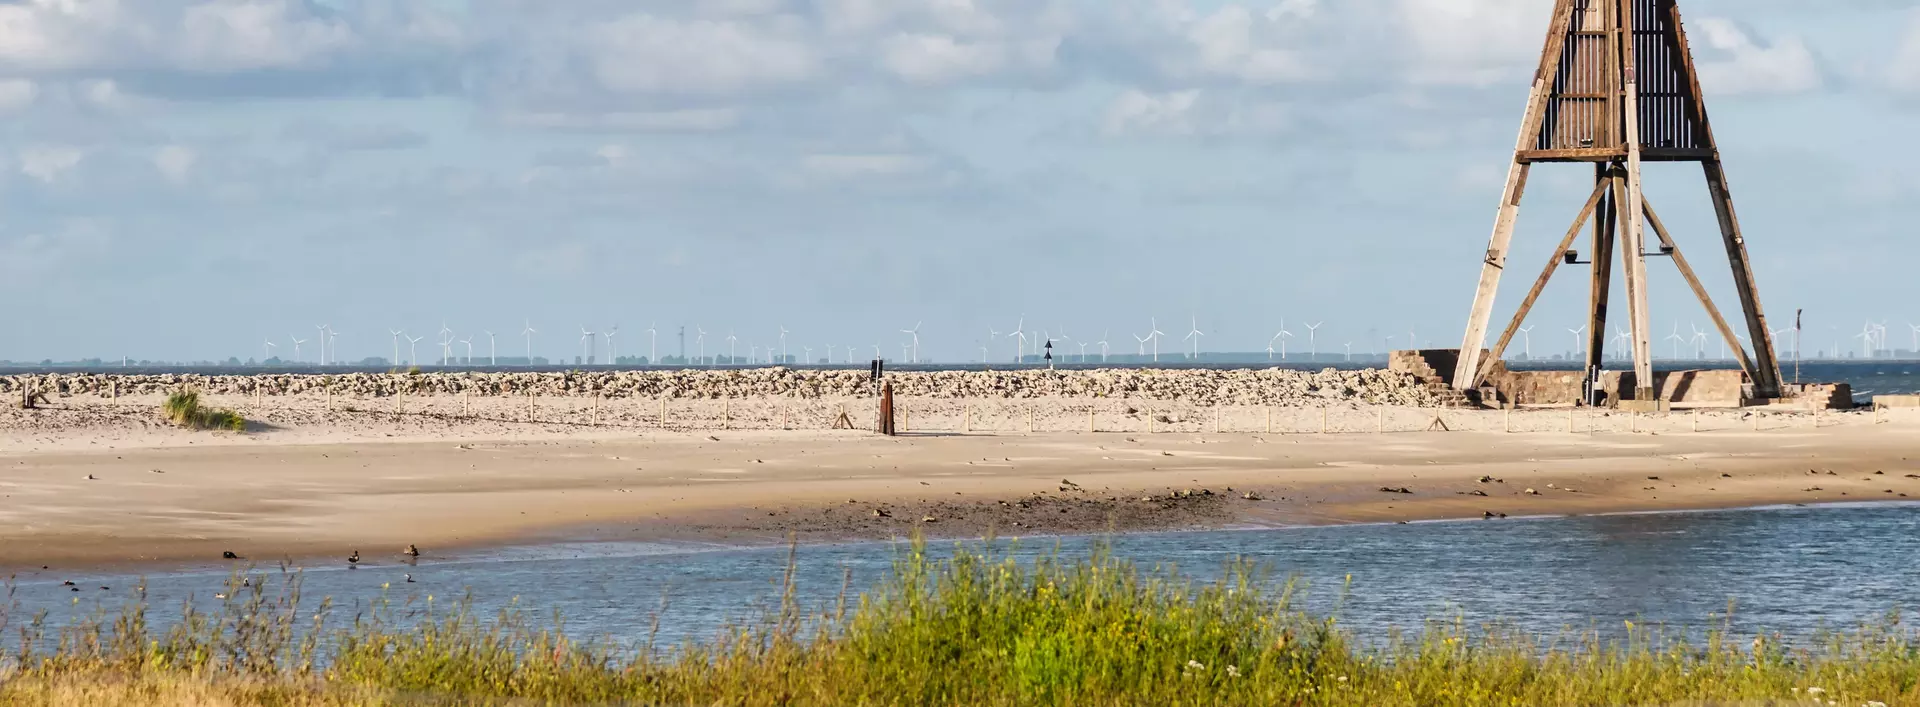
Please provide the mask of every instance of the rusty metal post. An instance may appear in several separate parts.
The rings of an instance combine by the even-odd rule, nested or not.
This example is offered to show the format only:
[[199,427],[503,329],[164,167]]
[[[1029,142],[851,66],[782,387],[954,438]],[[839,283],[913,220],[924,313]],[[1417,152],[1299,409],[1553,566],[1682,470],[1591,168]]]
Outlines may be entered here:
[[896,435],[894,419],[894,400],[893,391],[890,381],[882,384],[881,389],[877,427],[877,432],[884,435],[891,436]]

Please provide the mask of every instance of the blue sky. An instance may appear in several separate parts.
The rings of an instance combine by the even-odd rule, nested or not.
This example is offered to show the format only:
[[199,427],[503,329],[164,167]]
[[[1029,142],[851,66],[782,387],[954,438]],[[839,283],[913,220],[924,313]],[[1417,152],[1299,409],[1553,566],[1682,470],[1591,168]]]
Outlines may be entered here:
[[[119,357],[182,359],[259,355],[262,341],[333,325],[342,358],[388,354],[388,329],[511,332],[531,318],[542,354],[573,352],[579,329],[622,325],[628,354],[649,324],[699,326],[764,346],[786,325],[790,348],[876,344],[896,353],[902,330],[922,320],[923,356],[970,361],[990,329],[1044,328],[1122,348],[1154,318],[1177,339],[1197,316],[1209,350],[1261,350],[1280,325],[1322,320],[1325,349],[1391,334],[1457,344],[1550,0],[674,0],[14,0],[0,5],[0,359]],[[1912,129],[1920,107],[1920,10],[1893,0],[1685,0],[1689,25],[1769,313],[1779,328],[1804,306],[1811,330],[1843,341],[1869,319],[1887,321],[1894,346],[1909,347],[1907,321],[1920,322],[1912,225],[1920,175]],[[1513,305],[1586,193],[1586,167],[1536,170],[1501,305]],[[1650,166],[1648,193],[1725,304],[1733,304],[1697,167]],[[1536,316],[1535,353],[1570,348],[1585,284],[1571,276],[1550,289]],[[1653,261],[1656,333],[1707,323],[1671,268]],[[1012,343],[991,342],[996,358],[1012,358]]]

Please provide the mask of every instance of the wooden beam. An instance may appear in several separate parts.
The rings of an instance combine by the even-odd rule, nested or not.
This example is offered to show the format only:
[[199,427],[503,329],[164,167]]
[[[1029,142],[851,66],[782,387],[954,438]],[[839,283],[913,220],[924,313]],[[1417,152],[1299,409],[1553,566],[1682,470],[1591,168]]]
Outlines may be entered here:
[[1605,183],[1597,186],[1561,242],[1553,252],[1546,265],[1494,347],[1490,350],[1488,358],[1476,368],[1469,388],[1478,386],[1490,373],[1495,364],[1503,358],[1504,352],[1562,262],[1565,254],[1595,211],[1606,191]]
[[[1753,344],[1755,370],[1753,376],[1758,397],[1778,397],[1781,393],[1781,374],[1770,331],[1762,308],[1744,239],[1721,162],[1717,158],[1703,163],[1703,169],[1722,235],[1739,298]],[[1671,0],[1665,0],[1677,53],[1681,56],[1680,70],[1684,76],[1684,85],[1693,93],[1697,130],[1704,146],[1717,152],[1717,147],[1700,89],[1697,67],[1693,63],[1690,48],[1677,4]]]
[[[1586,370],[1590,371],[1603,365],[1607,336],[1613,252],[1616,233],[1614,219],[1618,204],[1609,198],[1601,201],[1594,219],[1593,244],[1591,255],[1591,280],[1589,310],[1587,323],[1590,329],[1586,354]],[[1609,181],[1611,177],[1610,169],[1603,164],[1595,169],[1596,193],[1610,194]]]
[[[1510,166],[1489,246],[1484,257],[1482,271],[1454,374],[1454,388],[1467,391],[1475,385],[1488,326],[1525,188],[1530,165],[1516,158]],[[1516,154],[1537,142],[1544,118],[1546,102],[1556,76],[1561,52],[1574,7],[1573,0],[1557,0],[1554,20],[1550,27],[1546,45],[1527,104],[1515,150]]]
[[1643,198],[1643,206],[1649,224],[1668,252],[1676,267],[1686,280],[1709,315],[1720,334],[1735,353],[1743,370],[1751,378],[1758,380],[1752,360],[1747,354],[1743,345],[1713,302],[1707,291],[1648,202]]
[[[1522,150],[1516,159],[1529,163],[1562,162],[1612,162],[1627,158],[1627,150],[1623,147],[1602,147],[1598,148],[1581,148],[1534,150]],[[1675,162],[1700,162],[1718,159],[1717,152],[1707,149],[1642,147],[1642,161]]]
[[1633,41],[1633,23],[1632,0],[1612,0],[1622,30],[1617,48],[1620,53],[1623,84],[1621,97],[1624,120],[1623,140],[1628,150],[1624,176],[1625,195],[1619,199],[1625,247],[1628,301],[1633,333],[1636,400],[1652,400],[1654,393],[1653,384],[1648,283],[1645,262],[1644,218],[1641,177],[1641,142],[1639,126],[1637,61]]

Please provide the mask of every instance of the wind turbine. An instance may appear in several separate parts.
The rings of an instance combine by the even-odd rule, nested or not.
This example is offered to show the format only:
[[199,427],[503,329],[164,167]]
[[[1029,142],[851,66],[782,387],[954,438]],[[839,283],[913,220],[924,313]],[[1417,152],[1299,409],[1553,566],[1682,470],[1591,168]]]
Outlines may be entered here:
[[1192,342],[1192,352],[1190,355],[1190,360],[1197,360],[1198,356],[1198,347],[1201,339],[1204,335],[1197,327],[1197,316],[1191,320],[1190,327],[1190,333],[1183,339]]
[[443,326],[439,333],[440,338],[439,342],[442,352],[442,356],[441,361],[442,365],[446,365],[452,360],[452,347],[451,345],[454,341],[454,332],[443,322]]
[[[787,363],[787,352],[786,337],[789,332],[783,325],[780,328],[779,340],[781,355],[779,363],[783,364]],[[917,354],[917,342],[916,344],[916,356]]]
[[320,345],[319,361],[319,365],[323,366],[327,365],[328,360],[327,351],[327,342],[329,325],[324,324],[316,326]]
[[1157,329],[1157,318],[1150,318],[1150,333],[1148,337],[1153,346],[1153,362],[1157,363],[1158,359],[1158,341],[1160,337],[1165,336],[1164,332]]
[[289,336],[292,341],[295,349],[294,356],[294,362],[297,363],[301,362],[300,347],[302,344],[306,343],[306,340],[296,338],[292,335]]
[[1287,359],[1286,341],[1294,336],[1286,327],[1283,319],[1281,329],[1270,340],[1268,346],[1269,359],[1271,360],[1271,356],[1273,349],[1273,344],[1277,341],[1279,345],[1280,356],[1282,361]]
[[396,366],[400,365],[401,360],[398,354],[398,342],[403,332],[400,330],[390,330],[393,342],[393,352],[392,365]]
[[826,359],[828,365],[832,365],[832,352],[835,345],[829,343],[826,347],[827,354]]
[[982,344],[977,339],[976,342],[980,351],[980,363],[986,363],[989,355],[987,346]]
[[916,326],[911,329],[902,329],[900,333],[908,333],[912,338],[912,348],[911,363],[919,364],[918,353],[918,330],[922,327],[922,322],[916,322]]
[[1569,333],[1573,336],[1575,343],[1574,348],[1570,351],[1568,361],[1573,360],[1580,349],[1583,336],[1588,329],[1588,325],[1584,325],[1576,329],[1568,329]]
[[700,361],[705,362],[706,358],[704,355],[704,338],[707,333],[701,328],[696,326],[697,335],[696,340],[699,354],[698,355]]
[[583,351],[584,361],[590,362],[593,354],[594,342],[595,333],[588,330],[582,326],[580,340],[583,345]]
[[733,365],[737,363],[735,360],[735,348],[737,339],[731,329],[726,339],[729,345],[729,365]]
[[1874,332],[1870,324],[1866,325],[1860,334],[1855,335],[1855,338],[1860,338],[1863,342],[1863,358],[1872,358],[1874,355],[1874,349],[1873,344]]
[[1687,340],[1679,335],[1677,321],[1673,327],[1672,333],[1666,339],[1672,342],[1671,349],[1671,358],[1679,361],[1678,346],[1683,342]]
[[[1696,359],[1704,359],[1704,347],[1708,340],[1707,334],[1697,326],[1697,322],[1689,324],[1694,333],[1692,340],[1696,348]],[[1725,359],[1725,343],[1723,339],[1721,343],[1722,354],[1721,358]]]
[[651,324],[647,331],[650,336],[650,354],[648,360],[648,365],[659,365],[659,360],[657,356],[657,322]]
[[614,339],[620,330],[617,324],[607,332],[603,334],[606,341],[607,349],[609,354],[608,359],[608,363],[617,365],[618,361],[617,352]]
[[1317,343],[1316,339],[1317,329],[1324,324],[1324,321],[1306,325],[1309,330],[1310,346],[1310,362],[1317,359]]
[[490,331],[483,332],[489,337],[490,357],[489,367],[493,367],[497,366],[497,344],[494,333]]
[[[808,364],[812,364],[811,355],[811,351],[814,350],[810,347],[803,347],[803,359],[802,363]],[[783,359],[785,356],[784,351],[783,353]]]
[[528,319],[522,332],[526,342],[526,366],[533,366],[532,343],[532,335],[538,332],[530,324]]
[[425,338],[423,337],[413,337],[409,336],[408,338],[410,345],[410,358],[413,366],[419,366],[417,355],[417,343]]
[[1016,339],[1016,364],[1024,362],[1026,335],[1024,331],[1024,317],[1021,317],[1014,331],[1010,332],[1008,336]]
[[1528,326],[1517,329],[1523,336],[1523,353],[1528,361],[1532,361],[1533,357],[1531,353],[1530,338],[1530,332],[1535,328],[1532,324]]
[[1345,344],[1346,350],[1346,361],[1350,363],[1352,360],[1352,342],[1348,342]]
[[1913,351],[1920,356],[1920,326],[1910,322],[1909,326],[1913,334]]
[[265,365],[266,360],[273,359],[272,350],[278,346],[269,339],[262,342],[264,343],[265,353],[261,364]]
[[[1628,330],[1617,327],[1615,336],[1611,338],[1614,343],[1619,344],[1630,341],[1632,335]],[[1616,358],[1624,359],[1628,357],[1625,354],[1623,346],[1616,345]]]
[[1111,330],[1103,331],[1102,339],[1098,343],[1101,349],[1102,361],[1103,364],[1107,363],[1109,348],[1108,336]]
[[1152,337],[1148,336],[1134,335],[1138,342],[1137,356],[1146,356],[1146,342]]
[[469,337],[461,342],[467,347],[466,364],[468,366],[472,366],[473,350],[472,342],[474,337],[470,335]]

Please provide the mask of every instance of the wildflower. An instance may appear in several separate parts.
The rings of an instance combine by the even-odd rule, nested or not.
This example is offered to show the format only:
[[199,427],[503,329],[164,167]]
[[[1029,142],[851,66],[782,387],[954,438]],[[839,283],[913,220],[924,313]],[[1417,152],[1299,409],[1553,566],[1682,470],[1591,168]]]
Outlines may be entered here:
[[[1239,672],[1236,666],[1230,664],[1226,669],[1227,676],[1231,678],[1239,676]],[[1880,705],[1880,707],[1885,707],[1884,705]]]
[[1806,692],[1810,695],[1817,695],[1824,694],[1825,690],[1821,688],[1817,687],[1807,687]]
[[1349,678],[1345,675],[1337,677],[1337,681],[1343,683],[1348,682]]
[[1205,665],[1195,660],[1190,659],[1183,667],[1183,675],[1190,675],[1205,670]]

